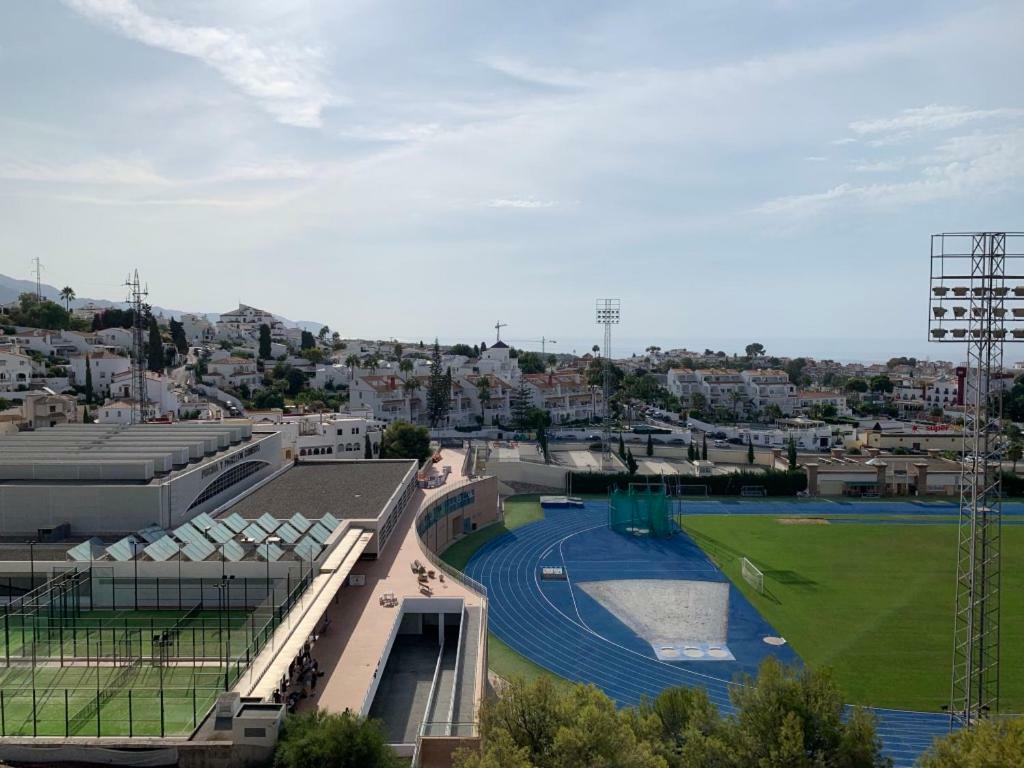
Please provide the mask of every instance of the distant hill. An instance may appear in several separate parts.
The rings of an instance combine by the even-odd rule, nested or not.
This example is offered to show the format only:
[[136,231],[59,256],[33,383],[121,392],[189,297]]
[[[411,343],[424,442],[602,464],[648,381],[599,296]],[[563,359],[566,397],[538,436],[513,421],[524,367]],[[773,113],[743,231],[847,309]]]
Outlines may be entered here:
[[[34,293],[36,289],[35,281],[18,279],[0,274],[0,304],[6,304],[16,300],[24,292]],[[219,320],[219,313],[174,309],[153,305],[152,309],[155,314],[177,318],[184,314],[195,314],[204,315],[212,322]],[[83,297],[78,297],[69,303],[73,309],[90,304],[103,307],[127,308],[128,304],[124,301],[115,301]],[[297,327],[317,333],[324,323],[311,321],[291,321],[279,315],[274,316],[288,327]],[[41,290],[43,297],[63,305],[60,295],[60,289],[48,284],[42,283]]]

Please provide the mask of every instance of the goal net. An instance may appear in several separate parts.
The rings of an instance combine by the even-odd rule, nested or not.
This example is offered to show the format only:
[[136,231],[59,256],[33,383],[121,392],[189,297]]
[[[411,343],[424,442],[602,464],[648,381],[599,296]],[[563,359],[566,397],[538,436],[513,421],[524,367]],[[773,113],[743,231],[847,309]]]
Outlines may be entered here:
[[741,496],[746,497],[766,497],[767,495],[765,486],[757,485],[746,485],[741,487]]
[[743,578],[759,593],[763,593],[764,589],[764,573],[759,569],[747,558],[743,557],[741,563],[741,570]]

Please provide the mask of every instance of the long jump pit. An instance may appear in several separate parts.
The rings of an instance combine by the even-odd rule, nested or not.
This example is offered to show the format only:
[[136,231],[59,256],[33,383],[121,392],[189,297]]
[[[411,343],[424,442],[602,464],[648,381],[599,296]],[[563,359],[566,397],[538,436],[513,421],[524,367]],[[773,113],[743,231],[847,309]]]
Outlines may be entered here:
[[663,661],[689,662],[694,661],[731,661],[736,659],[727,646],[730,583],[692,580],[627,579],[622,580],[581,582],[576,585],[650,644],[657,658]]

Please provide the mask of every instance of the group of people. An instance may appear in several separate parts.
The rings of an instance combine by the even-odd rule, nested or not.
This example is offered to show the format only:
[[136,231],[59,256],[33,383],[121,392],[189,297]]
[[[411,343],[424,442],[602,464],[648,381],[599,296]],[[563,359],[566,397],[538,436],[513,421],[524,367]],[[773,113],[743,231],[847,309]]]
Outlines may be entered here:
[[272,702],[277,703],[285,703],[289,713],[294,713],[300,700],[315,696],[318,680],[324,673],[320,670],[318,661],[312,657],[311,651],[316,641],[329,624],[326,620],[320,633],[311,634],[304,644],[302,650],[289,664],[287,674],[283,676],[279,686],[272,692]]

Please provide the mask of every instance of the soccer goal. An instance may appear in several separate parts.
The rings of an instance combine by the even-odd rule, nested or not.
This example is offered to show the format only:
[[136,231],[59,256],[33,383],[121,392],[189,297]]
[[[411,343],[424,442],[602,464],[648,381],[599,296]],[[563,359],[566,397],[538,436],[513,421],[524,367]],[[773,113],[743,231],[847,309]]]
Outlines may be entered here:
[[741,491],[740,495],[744,497],[766,497],[767,494],[765,486],[759,485],[746,485],[741,487]]
[[764,593],[764,573],[759,569],[747,558],[743,557],[741,563],[741,570],[743,578],[759,593]]
[[709,495],[708,490],[708,486],[703,484],[681,484],[675,487],[676,493],[680,496],[689,496],[706,497]]

